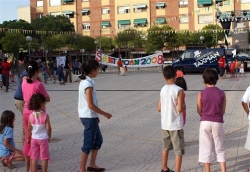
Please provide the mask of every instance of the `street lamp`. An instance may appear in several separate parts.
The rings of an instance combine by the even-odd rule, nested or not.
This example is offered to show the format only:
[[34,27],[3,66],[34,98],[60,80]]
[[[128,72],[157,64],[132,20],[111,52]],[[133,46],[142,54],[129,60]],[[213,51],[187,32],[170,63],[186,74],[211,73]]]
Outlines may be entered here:
[[205,36],[200,36],[201,45],[203,43],[204,37]]
[[94,41],[94,43],[96,46],[96,51],[97,53],[97,49],[98,41]]
[[29,48],[29,57],[30,55],[30,42],[32,41],[32,37],[31,36],[27,36],[26,39],[27,42],[28,40]]

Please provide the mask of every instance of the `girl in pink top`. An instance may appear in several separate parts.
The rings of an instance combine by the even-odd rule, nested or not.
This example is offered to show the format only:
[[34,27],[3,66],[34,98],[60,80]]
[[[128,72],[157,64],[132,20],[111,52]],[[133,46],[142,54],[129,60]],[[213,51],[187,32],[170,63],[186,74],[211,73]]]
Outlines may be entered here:
[[37,164],[40,154],[40,158],[42,161],[42,170],[43,172],[47,172],[48,164],[48,160],[50,159],[49,152],[49,139],[51,136],[51,127],[49,117],[47,113],[42,110],[46,108],[45,107],[46,99],[44,95],[39,93],[32,95],[29,105],[29,109],[34,111],[30,114],[29,118],[28,127],[28,140],[27,140],[31,145],[30,153],[29,153],[31,160],[31,166],[32,172],[37,172]]
[[[27,171],[29,171],[30,167],[29,153],[30,149],[30,143],[27,142],[28,130],[28,124],[29,116],[33,111],[28,109],[30,108],[28,107],[30,99],[33,94],[40,93],[44,95],[46,99],[46,103],[50,101],[50,98],[43,84],[39,81],[37,79],[39,75],[39,70],[38,63],[35,61],[29,61],[28,66],[27,64],[26,70],[28,74],[27,79],[24,79],[22,83],[22,87],[23,97],[25,104],[24,103],[23,118],[24,133],[25,135],[24,142],[23,153],[25,157],[25,163]],[[43,110],[45,111],[45,106]]]
[[[179,77],[177,78],[176,79],[175,84],[180,87],[185,91],[187,90],[187,85],[185,79],[183,77]],[[185,126],[186,120],[186,110],[184,110],[182,111],[183,115],[183,123]],[[183,102],[184,102],[183,106],[187,106],[185,104],[185,92],[184,94],[184,98]],[[185,107],[184,109],[186,109]]]

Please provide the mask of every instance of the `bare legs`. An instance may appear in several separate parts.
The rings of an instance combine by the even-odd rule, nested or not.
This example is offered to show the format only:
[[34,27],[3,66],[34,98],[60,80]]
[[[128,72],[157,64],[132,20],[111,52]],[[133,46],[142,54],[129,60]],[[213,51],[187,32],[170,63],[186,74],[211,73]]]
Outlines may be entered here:
[[[226,172],[226,162],[220,162],[221,172]],[[210,167],[210,163],[204,163],[205,167],[205,172],[211,172]]]
[[[88,154],[87,154],[83,152],[81,154],[80,167],[79,172],[88,172],[90,171],[86,170],[86,165],[88,157]],[[96,164],[96,159],[98,152],[98,150],[91,150],[90,157],[89,167],[95,168],[99,168]]]
[[[168,158],[168,151],[162,151],[162,168],[165,172],[168,168],[167,164]],[[182,161],[182,156],[176,156],[176,161],[175,172],[180,172]]]

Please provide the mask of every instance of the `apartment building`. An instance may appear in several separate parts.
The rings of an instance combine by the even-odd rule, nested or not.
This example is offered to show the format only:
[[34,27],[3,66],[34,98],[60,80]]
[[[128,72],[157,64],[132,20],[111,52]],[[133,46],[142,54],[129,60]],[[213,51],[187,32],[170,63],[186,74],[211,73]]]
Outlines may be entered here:
[[74,23],[76,32],[93,37],[101,36],[107,36],[114,37],[118,32],[128,28],[135,28],[142,31],[145,31],[152,26],[156,25],[167,24],[177,30],[198,30],[208,24],[216,24],[215,8],[217,8],[223,13],[229,13],[233,10],[236,15],[240,15],[244,10],[250,9],[250,0],[30,0],[31,12],[31,19],[32,19],[46,15],[65,15]]

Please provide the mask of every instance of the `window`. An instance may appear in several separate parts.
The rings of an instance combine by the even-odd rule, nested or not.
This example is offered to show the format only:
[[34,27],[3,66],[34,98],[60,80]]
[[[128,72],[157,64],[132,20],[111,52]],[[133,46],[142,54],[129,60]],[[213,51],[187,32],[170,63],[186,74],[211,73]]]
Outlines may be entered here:
[[179,0],[179,7],[187,7],[188,5],[188,0]]
[[185,52],[184,57],[186,59],[190,59],[191,57],[191,52]]
[[110,13],[110,9],[108,8],[103,8],[102,10],[102,14],[109,14]]
[[83,16],[91,15],[90,14],[90,10],[88,9],[84,9],[81,11]]
[[130,27],[130,25],[118,25],[118,28],[121,29],[129,29]]
[[36,14],[36,18],[42,18],[43,14]]
[[164,9],[166,6],[165,2],[156,2],[156,9]]
[[134,11],[135,13],[140,12],[146,12],[147,10],[147,5],[145,4],[136,4],[138,5],[134,5],[133,9],[134,7]]
[[50,0],[50,6],[60,6],[61,4],[61,0]]
[[119,15],[120,14],[130,13],[130,6],[122,6],[118,7],[118,11],[117,9]]
[[204,15],[199,15],[198,18],[198,22],[199,24],[208,23],[212,23],[213,21],[213,15],[211,14],[208,14]]
[[43,1],[37,1],[37,7],[43,7]]
[[180,23],[188,23],[189,21],[189,17],[187,16],[181,16],[180,21]]
[[89,0],[81,0],[84,2],[89,2]]
[[52,16],[57,16],[61,15],[61,12],[53,12],[49,14]]
[[90,28],[90,23],[83,23],[82,26],[83,30],[89,30]]
[[74,0],[61,0],[61,3],[62,5],[73,4]]
[[110,28],[111,26],[110,22],[108,21],[103,21],[101,24],[102,28]]

